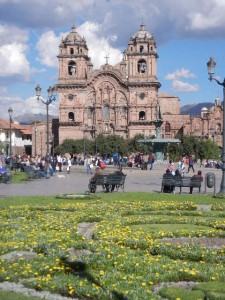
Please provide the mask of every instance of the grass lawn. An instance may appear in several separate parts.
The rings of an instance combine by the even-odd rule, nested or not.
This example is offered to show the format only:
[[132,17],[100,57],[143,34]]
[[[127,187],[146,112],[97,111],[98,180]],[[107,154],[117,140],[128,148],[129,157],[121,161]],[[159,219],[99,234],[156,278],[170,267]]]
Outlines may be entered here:
[[[216,199],[209,195],[192,195],[137,193],[114,193],[112,194],[100,194],[100,199],[61,199],[54,197],[19,197],[0,199],[0,215],[1,221],[0,244],[0,255],[6,255],[0,258],[0,282],[20,282],[26,287],[32,288],[38,291],[45,291],[73,298],[102,300],[111,299],[137,300],[154,299],[199,299],[225,299],[225,199]],[[14,251],[24,251],[35,254],[32,259],[23,258],[11,260],[7,259],[7,255]],[[91,239],[86,239],[78,229],[79,223],[85,223],[87,227],[93,225],[94,233]],[[7,299],[2,297],[0,292],[0,299]],[[29,299],[21,295],[22,299]]]

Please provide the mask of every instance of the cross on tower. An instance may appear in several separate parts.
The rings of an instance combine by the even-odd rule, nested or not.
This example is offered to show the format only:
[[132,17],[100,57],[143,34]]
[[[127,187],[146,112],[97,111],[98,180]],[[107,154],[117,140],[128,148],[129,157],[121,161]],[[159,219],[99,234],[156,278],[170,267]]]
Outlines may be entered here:
[[141,25],[145,24],[144,23],[144,18],[142,16],[141,21]]
[[106,64],[108,64],[108,62],[109,56],[107,54],[104,58],[106,59]]

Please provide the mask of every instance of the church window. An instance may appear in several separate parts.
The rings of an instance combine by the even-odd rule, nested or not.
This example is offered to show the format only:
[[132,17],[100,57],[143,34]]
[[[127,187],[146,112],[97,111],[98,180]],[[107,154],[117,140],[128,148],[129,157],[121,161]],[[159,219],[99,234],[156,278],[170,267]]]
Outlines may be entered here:
[[80,53],[82,53],[82,47],[80,50]]
[[144,46],[140,46],[140,53],[143,53],[144,51]]
[[73,95],[71,94],[68,95],[68,100],[71,101],[73,100]]
[[167,122],[165,125],[165,132],[168,133],[172,130],[171,129],[170,123]]
[[130,48],[131,52],[133,51],[133,47]]
[[151,51],[153,51],[153,47],[151,45]]
[[124,106],[120,108],[120,112],[121,116],[126,116],[127,114],[127,108]]
[[141,73],[145,73],[147,68],[147,66],[146,61],[142,59],[142,61],[141,59],[138,63],[138,72]]
[[74,120],[74,113],[73,112],[69,112],[68,115],[68,120],[69,122],[73,122]]
[[219,122],[216,126],[216,132],[221,133],[221,124]]
[[74,49],[72,48],[70,48],[70,54],[74,54]]
[[145,93],[143,92],[139,94],[140,99],[143,100],[145,96]]
[[70,61],[68,65],[68,71],[69,75],[73,76],[76,72],[76,63],[74,61]]
[[145,112],[144,111],[140,111],[139,114],[139,120],[145,120]]
[[105,119],[110,117],[110,112],[108,104],[107,106],[106,104],[103,108],[103,118]]
[[87,115],[90,116],[91,116],[91,115],[93,111],[93,107],[89,106],[87,109]]

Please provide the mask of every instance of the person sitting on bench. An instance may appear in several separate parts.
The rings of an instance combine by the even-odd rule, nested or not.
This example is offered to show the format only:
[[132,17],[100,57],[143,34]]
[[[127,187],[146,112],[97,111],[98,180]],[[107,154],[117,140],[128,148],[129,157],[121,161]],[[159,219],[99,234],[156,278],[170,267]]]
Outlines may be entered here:
[[[122,166],[119,165],[117,169],[113,174],[114,175],[124,175],[124,173],[122,171]],[[113,184],[111,188],[111,192],[113,192],[115,188],[115,184]]]
[[98,175],[102,175],[102,174],[101,170],[99,166],[97,166],[94,173],[90,179],[90,183],[95,183],[96,182],[96,178]]
[[[203,180],[202,172],[199,170],[198,173],[191,177],[193,178],[190,179],[194,180],[198,179],[196,180],[200,179],[202,182]],[[191,195],[193,191],[193,187],[190,187],[190,193]]]
[[[171,179],[171,181],[174,177],[171,172],[171,170],[167,168],[166,171],[165,175],[164,173],[163,175],[163,179]],[[173,193],[174,191],[174,187],[172,186],[164,186],[163,189],[163,193]]]

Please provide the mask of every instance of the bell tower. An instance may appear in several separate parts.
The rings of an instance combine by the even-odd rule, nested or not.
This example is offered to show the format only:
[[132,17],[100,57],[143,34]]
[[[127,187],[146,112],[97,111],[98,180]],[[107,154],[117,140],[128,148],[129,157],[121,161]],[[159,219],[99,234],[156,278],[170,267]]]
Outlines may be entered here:
[[156,43],[154,37],[145,29],[145,25],[141,23],[139,31],[132,36],[129,41],[127,50],[125,51],[126,55],[127,63],[127,68],[128,82],[144,82],[157,81],[157,60],[158,56],[156,47]]
[[88,74],[92,69],[92,65],[88,56],[88,50],[85,39],[80,36],[76,31],[76,27],[74,25],[69,33],[66,38],[61,41],[59,48],[59,53],[58,57],[59,63],[59,84],[62,83],[74,84],[79,83],[79,84],[84,83],[87,78]]
[[65,139],[75,135],[78,138],[82,138],[82,132],[80,129],[84,122],[84,92],[87,86],[87,82],[93,67],[91,60],[88,56],[88,48],[85,39],[78,34],[75,26],[73,26],[70,33],[62,40],[59,46],[58,62],[59,70],[59,74],[57,87],[59,94],[59,141],[61,142]]

